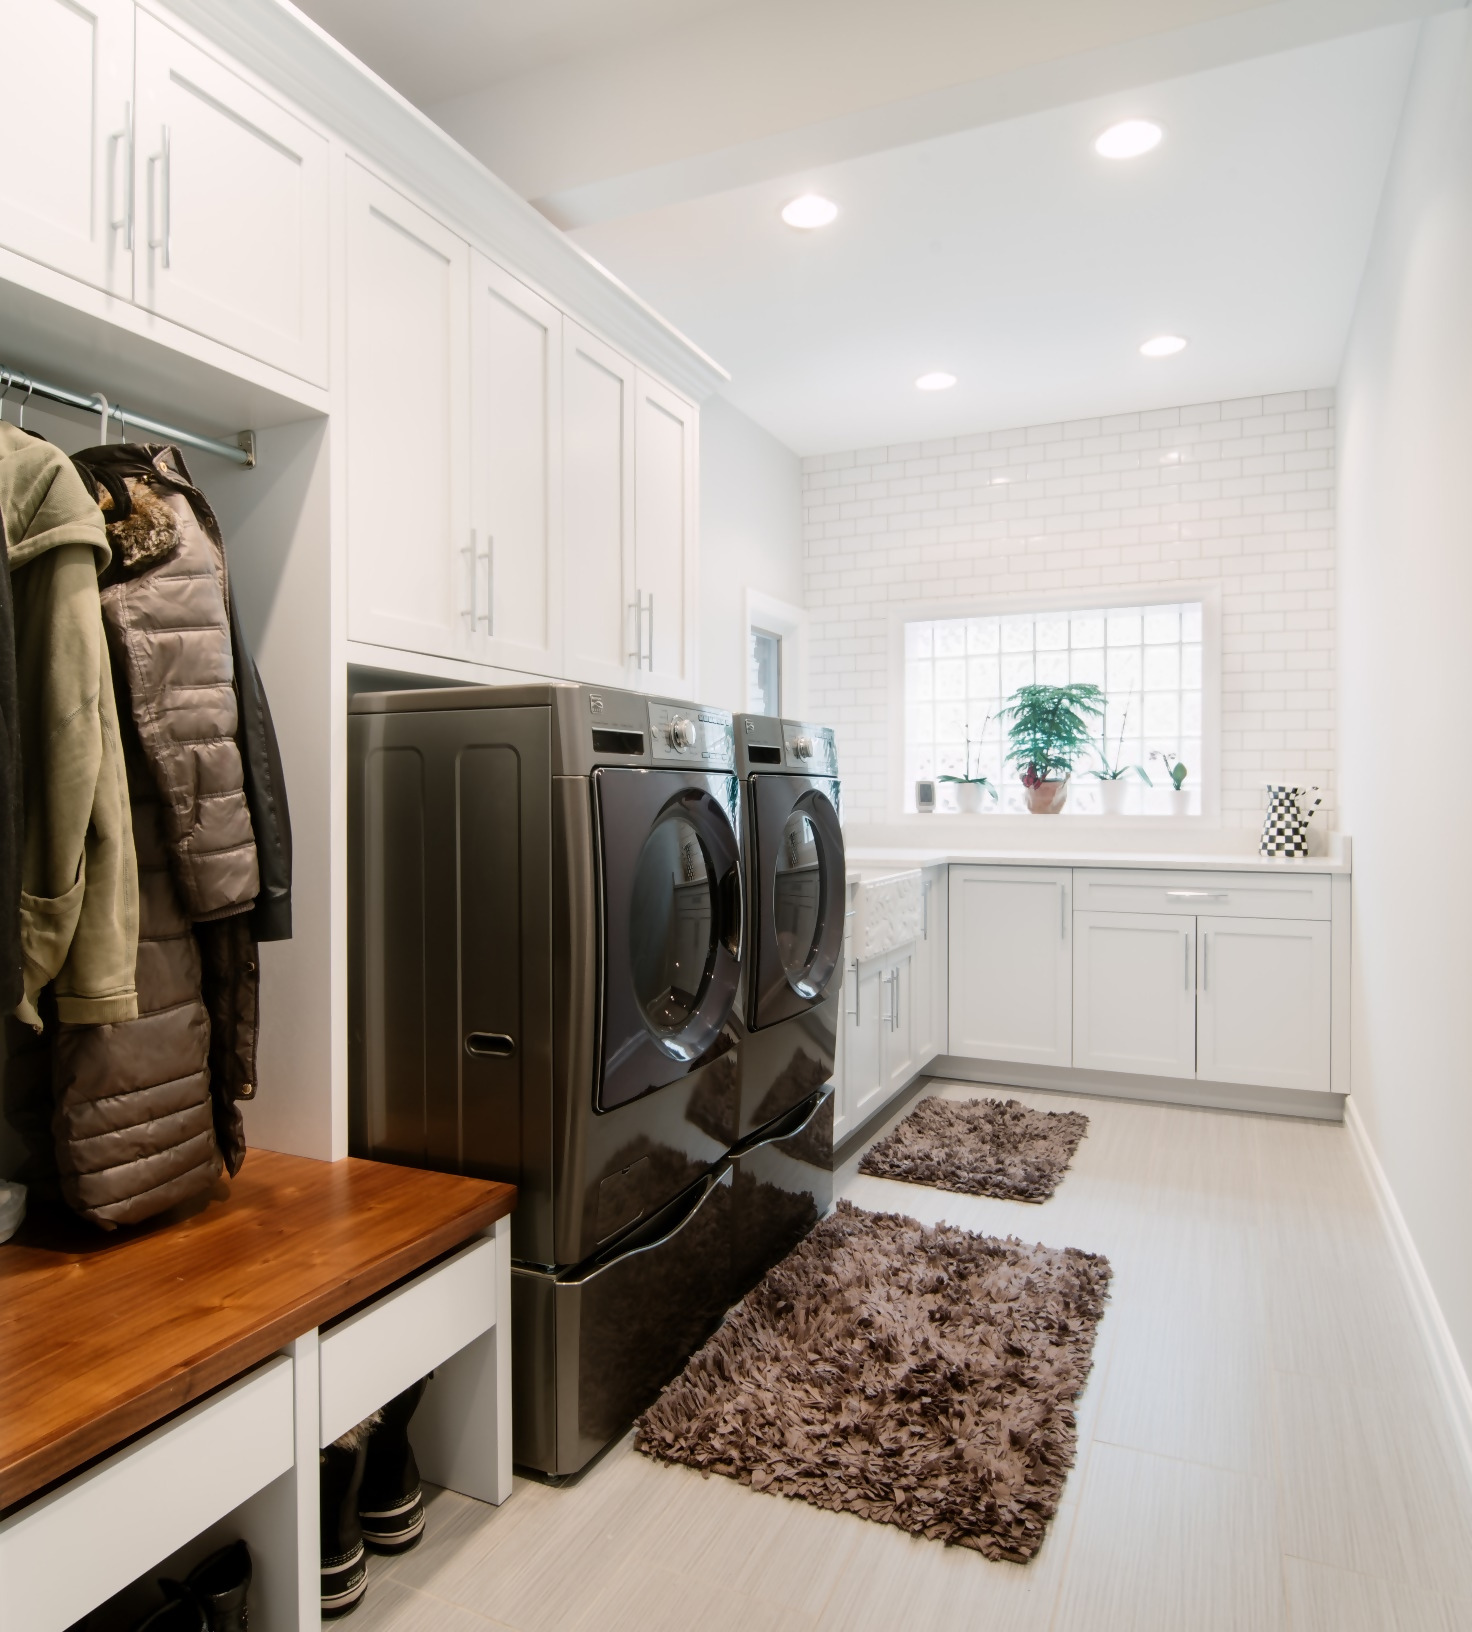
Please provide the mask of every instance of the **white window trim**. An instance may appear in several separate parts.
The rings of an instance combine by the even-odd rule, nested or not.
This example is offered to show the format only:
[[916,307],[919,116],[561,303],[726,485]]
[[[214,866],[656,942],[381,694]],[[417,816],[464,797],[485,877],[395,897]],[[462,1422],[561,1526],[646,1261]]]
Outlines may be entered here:
[[743,691],[747,713],[756,711],[756,700],[751,693],[750,670],[750,635],[753,627],[777,635],[781,642],[781,688],[780,713],[784,718],[799,719],[804,718],[807,704],[808,650],[808,612],[803,608],[778,599],[758,590],[748,588],[746,592],[746,616],[743,655],[744,674]]
[[1158,831],[1166,824],[1188,825],[1197,831],[1221,827],[1221,761],[1224,750],[1221,727],[1221,585],[1180,581],[1171,584],[1116,586],[1094,592],[1084,589],[968,600],[915,601],[891,606],[888,623],[889,648],[887,822],[935,833],[938,821],[949,831],[1017,830],[1050,819],[1025,813],[917,813],[904,811],[905,775],[905,625],[912,622],[1061,611],[1108,610],[1112,608],[1198,602],[1202,605],[1203,685],[1202,743],[1205,766],[1188,770],[1201,791],[1201,813],[1192,816],[1075,814],[1060,819],[1095,829]]

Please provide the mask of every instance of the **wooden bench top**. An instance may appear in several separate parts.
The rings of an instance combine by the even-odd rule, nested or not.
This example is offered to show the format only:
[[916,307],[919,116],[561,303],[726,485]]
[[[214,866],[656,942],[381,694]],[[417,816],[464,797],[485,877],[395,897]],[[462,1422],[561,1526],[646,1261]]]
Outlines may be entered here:
[[487,1229],[516,1205],[514,1186],[352,1158],[331,1163],[254,1149],[224,1198],[185,1218],[110,1235],[57,1215],[27,1221],[14,1239],[0,1246],[0,1510],[18,1501],[272,1355],[283,1346]]

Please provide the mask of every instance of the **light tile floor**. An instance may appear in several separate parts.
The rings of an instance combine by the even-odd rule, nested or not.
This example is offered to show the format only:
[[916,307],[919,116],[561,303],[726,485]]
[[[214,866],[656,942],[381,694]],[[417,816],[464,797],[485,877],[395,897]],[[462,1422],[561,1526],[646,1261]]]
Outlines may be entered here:
[[[836,1174],[836,1190],[863,1207],[1108,1254],[1116,1276],[1079,1415],[1079,1455],[1042,1552],[1020,1567],[649,1461],[621,1442],[578,1483],[558,1490],[523,1480],[500,1510],[442,1491],[431,1496],[425,1542],[400,1560],[373,1560],[368,1597],[349,1625],[369,1632],[1062,1632],[1472,1632],[1472,1493],[1453,1458],[1438,1397],[1375,1205],[1342,1126],[999,1089],[1041,1109],[1083,1109],[1091,1129],[1055,1198],[1042,1206],[969,1197],[857,1175],[857,1158]],[[935,1084],[947,1097],[970,1098],[987,1089]]]

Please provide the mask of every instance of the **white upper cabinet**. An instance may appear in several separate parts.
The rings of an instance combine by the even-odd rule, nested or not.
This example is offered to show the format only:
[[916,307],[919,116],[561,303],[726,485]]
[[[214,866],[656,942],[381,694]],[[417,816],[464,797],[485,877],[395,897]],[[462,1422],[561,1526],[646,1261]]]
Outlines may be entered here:
[[1071,1065],[1072,1039],[1071,870],[1000,866],[953,866],[950,870],[949,935],[949,1054],[963,1057],[1063,1066]]
[[1199,1009],[1198,1076],[1207,1080],[1319,1091],[1330,1091],[1331,924],[1326,921],[1203,917],[1197,918]]
[[690,696],[693,686],[698,618],[696,549],[696,411],[690,404],[640,370],[636,373],[635,474],[635,551],[636,617],[642,656],[642,683],[657,692]]
[[562,656],[562,316],[558,309],[477,252],[471,264],[472,408],[471,456],[474,547],[469,581],[473,654],[479,661],[540,674],[559,674]]
[[129,152],[133,90],[134,7],[131,0],[0,0],[0,61],[5,63],[3,101],[9,153],[0,170],[0,243],[19,254],[95,286],[130,298],[132,291]]
[[565,671],[571,679],[623,686],[633,681],[641,626],[634,602],[634,367],[624,357],[571,321],[565,321],[563,345],[563,438],[565,574]]
[[133,152],[134,244],[134,300],[160,315],[309,381],[327,383],[328,143],[269,98],[146,12],[137,13],[136,92]]
[[1195,919],[1167,914],[1080,912],[1075,915],[1073,1065],[1080,1068],[1190,1078],[1196,1067]]
[[350,639],[441,656],[467,656],[475,612],[470,583],[476,550],[471,534],[467,449],[469,414],[469,248],[460,238],[357,165],[347,163],[346,499],[348,551],[348,630]]

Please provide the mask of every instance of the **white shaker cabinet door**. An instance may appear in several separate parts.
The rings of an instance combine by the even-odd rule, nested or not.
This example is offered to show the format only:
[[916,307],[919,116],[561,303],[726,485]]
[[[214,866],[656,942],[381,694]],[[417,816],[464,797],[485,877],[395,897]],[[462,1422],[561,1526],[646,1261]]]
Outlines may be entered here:
[[951,866],[949,895],[949,1054],[961,1057],[1063,1066],[1072,1064],[1072,1003],[1071,870],[1011,867]]
[[132,126],[134,14],[133,0],[0,0],[0,61],[5,64],[3,104],[9,143],[8,159],[0,168],[0,243],[19,254],[92,285],[131,298],[132,278],[129,145]]
[[888,990],[884,978],[888,966],[877,961],[848,970],[846,984],[851,983],[850,1008],[845,1018],[845,1086],[847,1093],[850,1133],[858,1128],[879,1106],[886,1094],[884,1033],[887,1029]]
[[643,626],[635,609],[634,542],[634,366],[605,343],[565,319],[563,345],[563,504],[565,595],[565,671],[570,678],[599,684],[626,685],[633,682]]
[[561,464],[562,316],[557,308],[477,252],[471,262],[473,546],[468,585],[473,609],[471,628],[476,658],[489,664],[545,675],[560,674],[562,609]]
[[1189,1078],[1196,1075],[1195,920],[1188,916],[1080,911],[1074,918],[1074,994],[1073,1065],[1078,1068]]
[[883,1062],[883,1098],[887,1100],[904,1088],[915,1074],[915,954],[909,950],[885,959],[881,983]]
[[149,14],[137,13],[136,100],[134,155],[135,234],[134,300],[160,315],[315,384],[327,384],[328,142],[269,98]]
[[1199,1077],[1209,1080],[1320,1091],[1330,1091],[1331,924],[1326,921],[1202,917],[1197,920],[1198,950]]
[[406,651],[453,656],[467,656],[473,612],[469,580],[473,561],[467,464],[469,249],[455,234],[351,161],[347,163],[347,297],[346,396],[348,607],[349,638]]
[[635,575],[643,652],[643,682],[659,694],[692,695],[695,661],[695,636],[698,622],[697,579],[696,408],[640,370],[635,377]]

